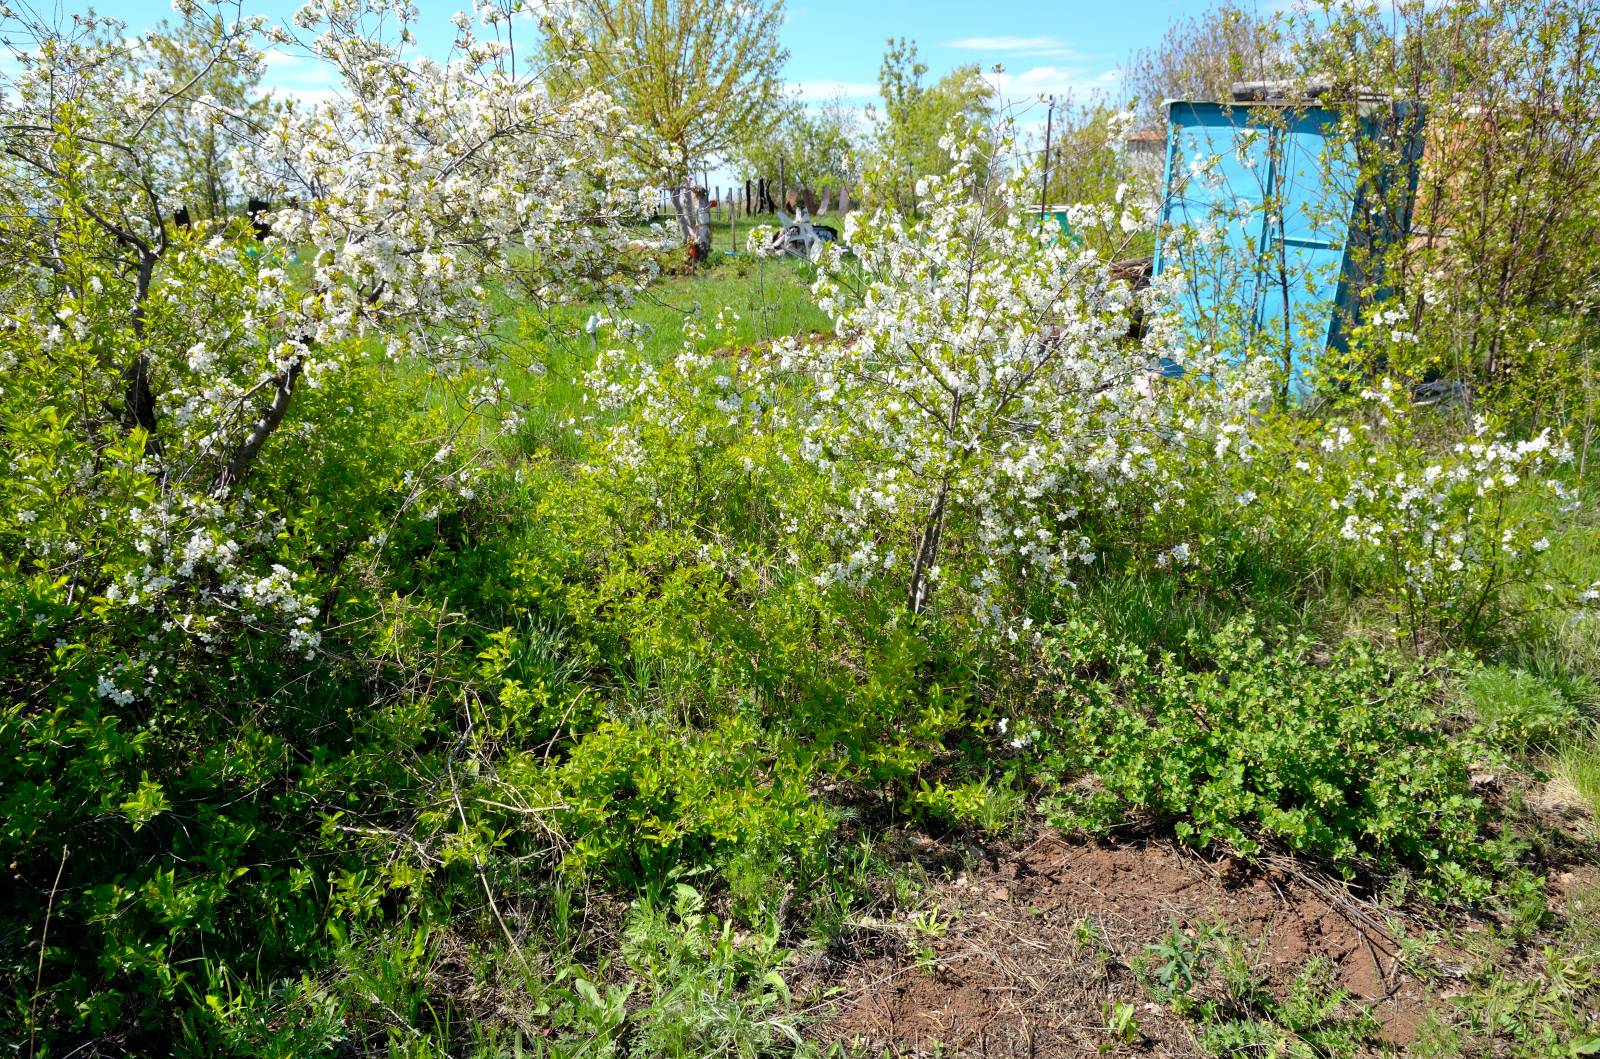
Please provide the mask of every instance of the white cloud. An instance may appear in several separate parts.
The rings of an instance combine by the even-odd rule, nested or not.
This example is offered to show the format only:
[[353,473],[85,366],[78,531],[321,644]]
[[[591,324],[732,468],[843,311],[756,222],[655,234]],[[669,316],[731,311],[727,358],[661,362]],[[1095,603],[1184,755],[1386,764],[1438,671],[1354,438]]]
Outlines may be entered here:
[[1061,38],[1054,36],[1032,36],[997,35],[965,37],[946,42],[947,47],[964,50],[1007,53],[1026,56],[1067,59],[1080,59],[1084,57]]
[[295,99],[306,105],[315,105],[338,97],[339,78],[331,65],[309,56],[277,48],[268,48],[263,55],[265,70],[261,86],[261,91]]
[[301,56],[287,52],[279,48],[269,48],[262,53],[263,64],[270,70],[280,70],[304,66],[305,61]]
[[1018,73],[994,72],[983,74],[985,80],[992,85],[1004,104],[1018,104],[1053,94],[1058,101],[1071,100],[1084,104],[1094,97],[1114,97],[1119,93],[1121,74],[1116,68],[1097,70],[1081,67],[1036,66]]

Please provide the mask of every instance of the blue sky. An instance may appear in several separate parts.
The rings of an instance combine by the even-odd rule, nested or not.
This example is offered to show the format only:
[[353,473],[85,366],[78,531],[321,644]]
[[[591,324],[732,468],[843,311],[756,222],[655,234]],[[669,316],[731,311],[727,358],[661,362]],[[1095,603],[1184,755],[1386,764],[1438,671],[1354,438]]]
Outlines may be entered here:
[[[1171,18],[1203,10],[1206,0],[1122,0],[1112,3],[987,0],[957,3],[932,0],[790,0],[782,39],[791,53],[785,76],[807,99],[817,101],[839,93],[861,106],[876,98],[876,75],[887,37],[913,38],[935,76],[961,63],[977,63],[985,70],[1000,63],[1005,70],[992,79],[1007,99],[1018,103],[1045,92],[1085,99],[1092,93],[1117,94],[1120,68],[1132,49],[1156,41]],[[166,0],[98,0],[96,11],[124,20],[135,33],[172,15]],[[271,87],[313,95],[323,85],[309,65],[287,57],[275,63],[268,79]],[[466,4],[460,0],[420,0],[423,42],[450,40],[449,15]],[[297,0],[244,0],[244,10],[286,20],[298,6]],[[57,0],[70,10],[73,0]]]
[[[1050,94],[1084,103],[1096,95],[1120,99],[1120,70],[1132,50],[1157,42],[1173,19],[1205,11],[1209,0],[1119,0],[1115,3],[1036,0],[984,0],[956,3],[943,0],[789,0],[781,39],[790,53],[784,76],[792,89],[813,105],[841,95],[851,107],[862,108],[877,101],[877,71],[888,38],[904,36],[915,41],[933,79],[959,64],[977,64],[993,84],[1027,136],[1043,129],[1045,109],[1037,97]],[[331,92],[327,72],[302,56],[270,53],[265,87],[314,100]],[[455,35],[448,18],[458,9],[470,8],[470,0],[417,0],[421,16],[418,36],[425,51],[442,55]],[[97,12],[124,20],[133,34],[173,17],[169,0],[81,0],[93,4]],[[304,0],[240,0],[243,10],[287,22]],[[714,164],[708,174],[713,185],[735,182],[742,177]],[[43,0],[77,11],[80,0]],[[1284,0],[1256,0],[1269,9],[1282,6]]]

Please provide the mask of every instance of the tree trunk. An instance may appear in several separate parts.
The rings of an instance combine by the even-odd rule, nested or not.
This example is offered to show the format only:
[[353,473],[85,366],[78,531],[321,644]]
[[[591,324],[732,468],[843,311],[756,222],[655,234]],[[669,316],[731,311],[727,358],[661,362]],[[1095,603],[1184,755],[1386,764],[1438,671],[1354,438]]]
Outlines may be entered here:
[[705,187],[690,188],[696,260],[703,262],[708,261],[712,250],[712,226],[710,200]]
[[675,214],[691,261],[704,262],[709,259],[712,247],[712,233],[708,192],[702,187],[685,186],[672,189],[671,193]]
[[273,399],[264,413],[257,419],[250,432],[212,481],[210,490],[211,496],[220,497],[226,495],[230,489],[245,477],[265,442],[281,423],[287,413],[296,383],[303,369],[298,361],[277,376]]
[[947,476],[942,482],[924,526],[914,564],[908,594],[908,606],[913,614],[921,614],[932,591],[931,579],[933,567],[936,563],[941,538],[950,481]]
[[687,195],[687,187],[675,187],[668,191],[683,242],[687,245],[692,242],[692,231],[686,199]]

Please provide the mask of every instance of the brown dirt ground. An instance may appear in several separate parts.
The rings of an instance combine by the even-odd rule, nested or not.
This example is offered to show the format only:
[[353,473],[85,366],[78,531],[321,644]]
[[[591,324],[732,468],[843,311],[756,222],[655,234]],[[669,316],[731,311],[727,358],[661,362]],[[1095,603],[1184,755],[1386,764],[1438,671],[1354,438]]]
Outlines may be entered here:
[[[1401,970],[1397,947],[1378,922],[1336,885],[1306,875],[1285,862],[1247,870],[1232,862],[1206,860],[1163,841],[1145,840],[1123,845],[1069,840],[1051,831],[1020,847],[991,857],[980,871],[938,886],[934,897],[949,931],[932,944],[938,965],[930,974],[905,948],[816,969],[811,987],[832,995],[812,1033],[818,1040],[853,1044],[860,1055],[1077,1057],[1105,1055],[1188,1056],[1198,1051],[1184,1021],[1151,1002],[1130,971],[1130,961],[1169,930],[1173,919],[1186,928],[1219,923],[1250,947],[1260,974],[1280,998],[1308,960],[1319,953],[1333,963],[1339,983],[1380,1020],[1388,1044],[1402,1046],[1412,1041],[1427,1004],[1424,990]],[[1142,1037],[1133,1045],[1111,1044],[1104,1013],[1116,1002],[1134,1003]],[[1092,923],[1101,939],[1099,946],[1077,942],[1076,927]]]

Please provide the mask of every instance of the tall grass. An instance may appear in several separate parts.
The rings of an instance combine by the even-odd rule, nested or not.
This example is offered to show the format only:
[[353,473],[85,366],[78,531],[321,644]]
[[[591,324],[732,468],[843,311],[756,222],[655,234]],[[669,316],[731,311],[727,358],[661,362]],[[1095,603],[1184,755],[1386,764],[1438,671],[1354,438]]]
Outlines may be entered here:
[[[808,263],[791,258],[763,259],[741,253],[732,257],[718,255],[692,274],[667,276],[647,290],[625,315],[643,329],[636,341],[645,360],[658,364],[674,356],[682,347],[684,323],[691,319],[707,321],[725,307],[738,316],[722,334],[729,354],[737,355],[787,336],[831,332],[831,321],[817,308],[808,291],[814,272]],[[598,350],[621,344],[608,330],[590,335],[585,325],[602,307],[595,305],[543,307],[508,305],[507,327],[513,329],[515,350],[534,355],[514,358],[529,365],[506,379],[513,396],[526,409],[517,449],[525,455],[541,451],[560,459],[577,458],[592,430],[572,429],[596,409],[584,405],[583,375],[593,367]]]

